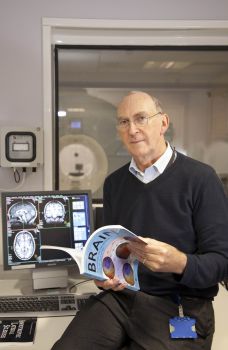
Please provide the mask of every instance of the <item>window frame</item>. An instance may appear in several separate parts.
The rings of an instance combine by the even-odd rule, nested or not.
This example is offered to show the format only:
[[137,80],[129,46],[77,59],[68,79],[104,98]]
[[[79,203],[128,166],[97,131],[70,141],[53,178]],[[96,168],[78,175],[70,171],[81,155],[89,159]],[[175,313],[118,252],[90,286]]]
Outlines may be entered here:
[[43,86],[43,116],[44,138],[44,169],[43,184],[44,190],[52,190],[55,186],[55,161],[56,157],[54,137],[55,137],[54,123],[55,117],[55,82],[53,78],[53,47],[55,44],[68,45],[85,45],[102,46],[107,44],[108,41],[110,46],[126,46],[143,47],[147,46],[170,47],[168,48],[187,46],[207,46],[211,47],[223,46],[228,48],[227,40],[228,34],[228,21],[201,21],[157,20],[153,21],[147,20],[142,21],[134,20],[85,20],[53,18],[43,18],[42,20]]

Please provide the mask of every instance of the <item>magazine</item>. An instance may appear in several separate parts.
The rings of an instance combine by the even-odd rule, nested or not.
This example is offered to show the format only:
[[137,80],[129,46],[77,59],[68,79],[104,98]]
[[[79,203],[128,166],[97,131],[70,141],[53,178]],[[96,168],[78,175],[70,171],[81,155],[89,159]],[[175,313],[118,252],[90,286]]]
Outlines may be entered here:
[[43,245],[41,248],[46,249],[56,249],[64,251],[71,255],[71,256],[76,262],[79,268],[80,274],[92,279],[103,280],[110,279],[117,277],[121,283],[125,283],[127,288],[134,290],[139,290],[138,271],[138,261],[135,256],[131,254],[127,247],[129,239],[136,241],[147,244],[132,232],[120,225],[107,225],[109,226],[104,226],[94,231],[88,239],[84,247],[80,251],[75,249],[56,246]]
[[34,342],[37,319],[38,318],[17,318],[19,319],[11,318],[0,318],[0,343],[3,342],[10,342],[10,343],[14,342],[19,343]]

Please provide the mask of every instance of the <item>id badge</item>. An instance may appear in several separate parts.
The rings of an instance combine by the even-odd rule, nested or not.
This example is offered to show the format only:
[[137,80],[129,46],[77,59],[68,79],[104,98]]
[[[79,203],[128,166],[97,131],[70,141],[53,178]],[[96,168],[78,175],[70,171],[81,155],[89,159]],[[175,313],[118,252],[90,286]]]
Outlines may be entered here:
[[197,335],[195,327],[196,320],[192,318],[183,316],[185,317],[175,317],[170,319],[169,322],[170,334],[171,338],[176,339],[182,339],[184,338],[193,339],[197,338]]

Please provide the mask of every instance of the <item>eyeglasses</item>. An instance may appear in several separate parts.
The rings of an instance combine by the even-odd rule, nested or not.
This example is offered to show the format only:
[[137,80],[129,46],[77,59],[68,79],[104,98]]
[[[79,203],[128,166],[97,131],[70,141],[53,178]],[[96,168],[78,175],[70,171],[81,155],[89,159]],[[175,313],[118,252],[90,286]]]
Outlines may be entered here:
[[160,114],[163,114],[160,112],[157,113],[151,116],[141,115],[136,116],[132,121],[128,119],[119,118],[117,122],[117,129],[122,130],[126,130],[130,127],[130,123],[134,123],[136,127],[143,127],[148,124],[148,120]]

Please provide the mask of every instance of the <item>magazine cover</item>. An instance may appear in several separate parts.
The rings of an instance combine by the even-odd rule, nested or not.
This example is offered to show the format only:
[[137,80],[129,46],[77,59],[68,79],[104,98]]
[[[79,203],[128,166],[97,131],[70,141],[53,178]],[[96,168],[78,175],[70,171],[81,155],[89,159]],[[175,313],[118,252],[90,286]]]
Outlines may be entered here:
[[22,342],[20,343],[29,342],[33,342],[35,337],[35,334],[37,318],[20,318],[16,319],[12,318],[0,318],[0,343],[3,342]]
[[51,246],[42,246],[43,249],[57,249],[62,250],[71,255],[78,265],[81,274],[87,277],[100,280],[117,277],[121,283],[125,283],[127,288],[134,290],[139,290],[140,288],[138,278],[138,260],[130,252],[127,247],[129,240],[134,240],[145,244],[147,244],[132,232],[120,225],[108,225],[100,228],[93,232],[93,233],[89,238],[81,251],[70,248]]
[[110,226],[105,226],[97,230],[96,233],[90,236],[83,250],[83,253],[80,272],[85,276],[97,279],[104,280],[108,278],[113,279],[111,278],[117,277],[121,283],[127,284],[127,288],[134,290],[139,290],[138,273],[138,261],[129,251],[127,247],[128,241],[129,239],[140,240],[137,236],[125,228],[119,225],[112,225]]

